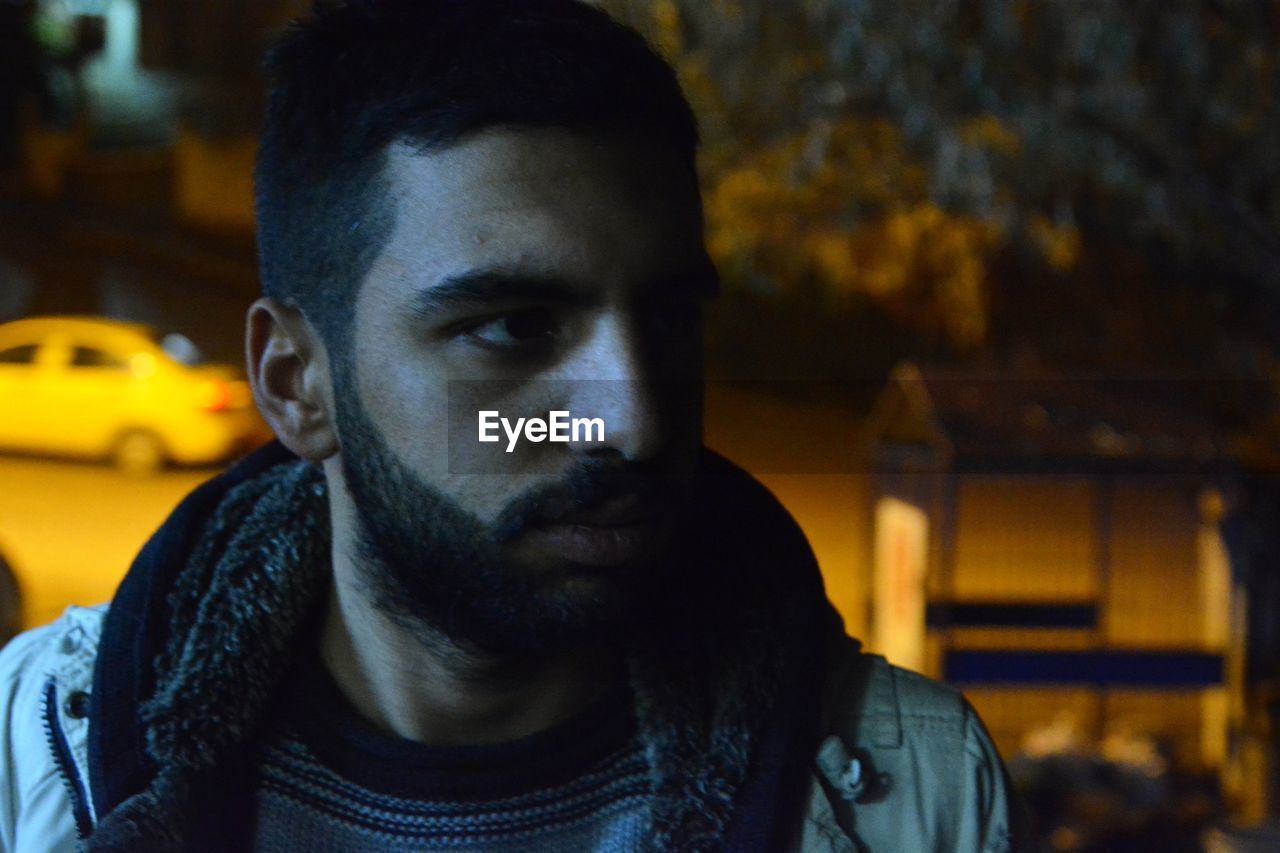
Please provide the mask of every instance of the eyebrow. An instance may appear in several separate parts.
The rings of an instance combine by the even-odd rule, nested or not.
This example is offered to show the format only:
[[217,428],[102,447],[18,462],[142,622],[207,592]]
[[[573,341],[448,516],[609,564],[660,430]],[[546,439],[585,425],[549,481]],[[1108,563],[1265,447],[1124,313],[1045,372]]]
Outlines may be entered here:
[[521,274],[496,270],[479,270],[451,276],[439,283],[416,293],[410,307],[413,314],[420,317],[429,317],[442,312],[459,308],[476,308],[500,302],[522,300],[578,305],[586,305],[591,301],[587,295],[564,279],[558,277]]
[[[429,318],[441,313],[462,308],[475,309],[502,302],[523,301],[554,303],[578,307],[590,306],[595,300],[593,295],[564,278],[499,270],[476,270],[452,276],[415,294],[409,307],[413,316]],[[686,291],[703,298],[714,298],[719,293],[719,279],[714,266],[709,264],[689,274],[665,276],[649,285],[647,289],[659,294],[668,294]]]

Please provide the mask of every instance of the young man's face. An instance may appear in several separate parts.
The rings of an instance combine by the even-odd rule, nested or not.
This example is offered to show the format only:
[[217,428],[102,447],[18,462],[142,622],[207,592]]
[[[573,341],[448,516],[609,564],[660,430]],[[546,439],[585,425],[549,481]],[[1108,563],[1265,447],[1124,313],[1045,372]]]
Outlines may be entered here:
[[[342,475],[361,529],[360,559],[379,604],[399,616],[500,654],[531,653],[606,636],[642,612],[672,568],[673,534],[686,502],[701,436],[702,305],[714,286],[714,271],[705,252],[695,178],[660,146],[559,130],[504,130],[485,133],[441,152],[422,155],[397,145],[390,153],[386,179],[396,215],[392,234],[358,293],[350,352],[333,360]],[[549,417],[554,410],[602,424],[565,442],[512,437],[502,425],[489,429],[496,442],[480,442],[480,412],[495,412],[489,423]]]

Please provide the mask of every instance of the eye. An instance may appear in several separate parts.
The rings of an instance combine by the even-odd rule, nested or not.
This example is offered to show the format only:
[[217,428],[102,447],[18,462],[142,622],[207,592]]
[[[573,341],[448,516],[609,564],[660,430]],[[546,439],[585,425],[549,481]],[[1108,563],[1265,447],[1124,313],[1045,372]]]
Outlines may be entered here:
[[554,311],[544,308],[534,308],[509,313],[490,318],[470,326],[462,331],[463,338],[471,342],[490,349],[512,351],[547,346],[555,342],[561,331],[562,323]]

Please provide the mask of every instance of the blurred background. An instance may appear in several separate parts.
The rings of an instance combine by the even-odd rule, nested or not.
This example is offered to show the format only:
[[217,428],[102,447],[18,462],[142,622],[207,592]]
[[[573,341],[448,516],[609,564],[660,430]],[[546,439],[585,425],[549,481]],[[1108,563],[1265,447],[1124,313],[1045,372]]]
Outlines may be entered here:
[[[806,528],[849,631],[894,661],[961,686],[988,723],[1052,850],[1275,850],[1280,791],[1280,51],[1278,0],[610,0],[599,3],[649,36],[674,63],[701,119],[709,243],[726,285],[711,318],[708,442],[764,479]],[[250,177],[265,86],[258,69],[264,45],[309,0],[0,0],[0,446],[0,598],[6,631],[50,621],[66,606],[107,600],[139,546],[184,493],[265,436],[239,374],[243,310],[257,294]]]

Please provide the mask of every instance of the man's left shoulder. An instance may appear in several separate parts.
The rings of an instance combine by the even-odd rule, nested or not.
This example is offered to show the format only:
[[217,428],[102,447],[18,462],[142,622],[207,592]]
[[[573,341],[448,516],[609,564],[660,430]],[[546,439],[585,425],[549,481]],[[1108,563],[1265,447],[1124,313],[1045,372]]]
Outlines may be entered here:
[[981,729],[981,723],[976,712],[959,689],[911,670],[886,662],[884,665],[893,684],[899,715],[905,729],[922,733],[951,733],[963,736],[972,736],[976,727]]
[[830,646],[826,688],[826,711],[829,722],[835,723],[842,719],[875,721],[880,724],[882,739],[890,736],[889,728],[964,731],[976,718],[972,708],[958,689],[913,671],[889,663],[884,657],[863,651],[859,642],[846,637]]
[[911,670],[890,663],[882,656],[863,652],[858,641],[846,638],[830,650],[824,710],[824,729],[854,742],[875,748],[935,753],[942,762],[950,762],[966,754],[969,762],[1002,770],[1001,759],[980,717],[959,689]]
[[[869,849],[949,849],[999,852],[1015,849],[1013,824],[1019,823],[1003,761],[977,713],[958,689],[886,661],[882,656],[863,653],[856,641],[846,640],[833,646],[829,659],[822,755],[817,760],[827,781],[836,813],[843,813],[850,827],[856,823],[858,836]],[[844,809],[855,809],[856,819]]]

